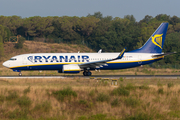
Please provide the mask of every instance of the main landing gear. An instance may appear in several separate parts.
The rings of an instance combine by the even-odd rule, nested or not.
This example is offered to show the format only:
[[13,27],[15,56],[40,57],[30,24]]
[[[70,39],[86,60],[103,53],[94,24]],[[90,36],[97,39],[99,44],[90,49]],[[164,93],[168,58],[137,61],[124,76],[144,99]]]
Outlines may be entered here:
[[84,70],[83,75],[86,76],[91,76],[93,74],[88,70]]

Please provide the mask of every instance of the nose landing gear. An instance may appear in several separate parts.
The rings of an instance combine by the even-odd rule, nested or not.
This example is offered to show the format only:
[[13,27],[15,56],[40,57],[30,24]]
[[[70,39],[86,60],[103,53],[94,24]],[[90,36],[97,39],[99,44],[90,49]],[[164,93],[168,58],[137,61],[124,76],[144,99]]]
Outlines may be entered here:
[[22,76],[22,74],[23,73],[19,72],[19,76]]

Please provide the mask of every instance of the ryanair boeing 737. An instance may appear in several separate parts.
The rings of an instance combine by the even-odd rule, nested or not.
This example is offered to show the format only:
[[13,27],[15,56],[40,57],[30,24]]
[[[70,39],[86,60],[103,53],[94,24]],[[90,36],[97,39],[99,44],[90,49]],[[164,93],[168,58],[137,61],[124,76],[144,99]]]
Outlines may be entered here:
[[24,54],[15,56],[3,63],[3,67],[4,66],[13,70],[14,71],[19,72],[20,77],[22,75],[20,71],[27,70],[56,70],[60,73],[78,73],[83,70],[83,76],[91,76],[91,74],[90,70],[94,70],[98,69],[105,70],[122,69],[135,67],[143,65],[152,63],[159,60],[163,59],[165,55],[168,55],[169,53],[166,54],[162,53],[163,46],[165,39],[168,26],[168,23],[162,23],[152,35],[144,45],[140,48],[129,52],[125,52],[126,48],[125,48],[119,53],[100,53],[102,52],[94,53],[44,53]]

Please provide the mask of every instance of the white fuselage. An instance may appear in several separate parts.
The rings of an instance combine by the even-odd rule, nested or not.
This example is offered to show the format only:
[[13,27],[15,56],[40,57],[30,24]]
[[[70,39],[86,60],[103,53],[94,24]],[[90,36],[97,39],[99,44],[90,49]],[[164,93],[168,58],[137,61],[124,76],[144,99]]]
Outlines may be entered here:
[[[9,60],[3,63],[3,65],[7,67],[12,69],[25,70],[58,70],[62,68],[62,65],[71,64],[82,64],[82,63],[98,61],[112,59],[116,58],[119,54],[120,53],[36,53],[34,54],[26,54],[18,55],[13,57]],[[141,65],[148,64],[155,61],[160,59],[164,57],[154,58],[151,56],[156,54],[146,53],[134,53],[126,52],[123,57],[122,59],[115,60],[107,62],[108,66],[102,66],[98,69],[121,69],[139,66]]]

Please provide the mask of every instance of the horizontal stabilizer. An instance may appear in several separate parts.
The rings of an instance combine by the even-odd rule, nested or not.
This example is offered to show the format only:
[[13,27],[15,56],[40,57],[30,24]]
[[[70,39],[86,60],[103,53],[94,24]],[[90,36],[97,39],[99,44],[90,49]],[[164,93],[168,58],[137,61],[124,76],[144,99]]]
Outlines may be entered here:
[[172,52],[168,53],[160,54],[156,55],[152,55],[152,57],[157,57],[166,56],[171,54],[175,54],[177,52]]

